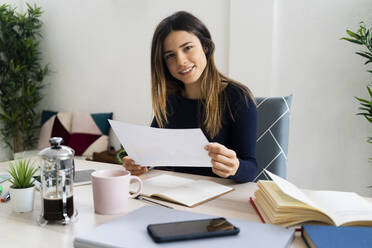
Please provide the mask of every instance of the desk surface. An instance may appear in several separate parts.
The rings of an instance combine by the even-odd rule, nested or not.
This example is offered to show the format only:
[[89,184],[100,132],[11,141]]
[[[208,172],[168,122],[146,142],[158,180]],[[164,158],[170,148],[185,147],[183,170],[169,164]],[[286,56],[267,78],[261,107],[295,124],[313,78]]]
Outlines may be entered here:
[[[94,213],[92,190],[91,185],[74,186],[74,202],[79,213],[79,217],[76,223],[64,226],[60,225],[48,225],[44,227],[40,227],[36,222],[40,212],[41,201],[39,192],[37,190],[35,196],[34,211],[27,213],[16,213],[11,210],[11,201],[4,203],[0,203],[0,247],[37,247],[41,248],[45,247],[73,247],[73,240],[76,235],[86,232],[97,226],[113,219],[121,215],[99,215]],[[233,187],[236,190],[193,208],[184,207],[176,204],[165,203],[177,209],[208,214],[230,218],[236,218],[259,222],[261,221],[256,214],[249,201],[249,197],[252,196],[257,187],[255,183],[235,184],[233,181],[224,179],[211,177],[210,179],[219,183]],[[92,168],[97,170],[111,168],[118,168],[119,165],[93,162],[81,160],[75,160],[77,170]],[[159,171],[153,170],[140,178],[145,179],[159,174],[164,173],[196,179],[202,176],[170,172]],[[130,199],[128,212],[144,206],[149,203],[138,200]],[[291,247],[306,247],[298,233],[297,232]],[[5,174],[9,164],[6,161],[0,164],[0,174]],[[2,183],[5,192],[10,185],[9,182]]]

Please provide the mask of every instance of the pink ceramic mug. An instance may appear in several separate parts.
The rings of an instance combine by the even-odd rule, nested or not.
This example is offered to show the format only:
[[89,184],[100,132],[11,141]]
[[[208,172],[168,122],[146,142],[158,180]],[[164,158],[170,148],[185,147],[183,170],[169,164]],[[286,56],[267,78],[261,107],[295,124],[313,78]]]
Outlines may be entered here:
[[[127,212],[128,208],[128,198],[134,198],[139,195],[142,190],[142,182],[140,178],[136,176],[131,176],[130,172],[120,169],[110,169],[106,170],[100,170],[96,171],[91,174],[92,178],[92,183],[94,206],[95,212],[99,214],[117,214]],[[139,187],[137,192],[132,195],[129,191],[129,186],[131,181],[135,180],[139,182]]]

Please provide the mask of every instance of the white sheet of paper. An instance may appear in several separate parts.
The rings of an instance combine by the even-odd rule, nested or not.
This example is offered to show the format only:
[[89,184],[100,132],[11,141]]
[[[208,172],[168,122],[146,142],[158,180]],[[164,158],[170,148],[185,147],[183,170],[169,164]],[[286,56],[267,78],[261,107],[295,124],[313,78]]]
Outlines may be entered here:
[[145,126],[135,125],[117,121],[109,120],[109,122],[119,140],[130,157],[138,164],[142,166],[177,166],[200,167],[211,167],[211,160],[207,152],[204,148],[209,142],[203,133],[200,128],[194,129],[174,129],[154,128]]

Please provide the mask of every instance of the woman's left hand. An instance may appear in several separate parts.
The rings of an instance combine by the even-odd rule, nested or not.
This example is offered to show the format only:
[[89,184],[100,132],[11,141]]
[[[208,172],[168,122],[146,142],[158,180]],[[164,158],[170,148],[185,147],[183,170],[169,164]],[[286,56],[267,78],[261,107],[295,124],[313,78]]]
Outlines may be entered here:
[[223,145],[216,142],[215,143],[211,143],[206,146],[205,145],[205,150],[207,150],[212,163],[212,171],[217,175],[224,178],[235,175],[239,167],[240,162],[236,155],[235,151],[232,150],[227,148]]

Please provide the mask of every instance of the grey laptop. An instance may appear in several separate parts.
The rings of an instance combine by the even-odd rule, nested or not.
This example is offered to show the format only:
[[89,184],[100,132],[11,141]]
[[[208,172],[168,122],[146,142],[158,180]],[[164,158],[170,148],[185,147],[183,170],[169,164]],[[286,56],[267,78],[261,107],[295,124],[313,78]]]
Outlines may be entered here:
[[128,248],[135,247],[175,247],[179,248],[186,247],[204,247],[224,247],[253,247],[257,248],[261,247],[282,248],[290,246],[293,238],[294,229],[265,224],[234,219],[228,219],[231,223],[240,228],[240,232],[238,235],[186,241],[174,242],[158,244],[154,242],[148,234],[146,228],[148,224],[170,222],[211,218],[216,216],[213,216],[153,206],[145,206],[128,214],[101,225],[87,232],[77,236],[74,240],[74,248],[84,248],[103,247],[107,248],[122,247]]

